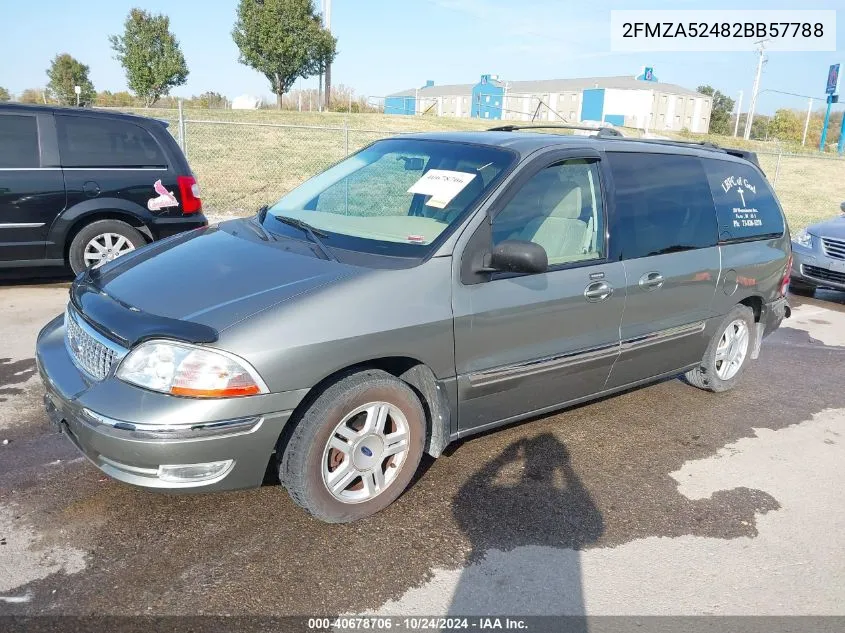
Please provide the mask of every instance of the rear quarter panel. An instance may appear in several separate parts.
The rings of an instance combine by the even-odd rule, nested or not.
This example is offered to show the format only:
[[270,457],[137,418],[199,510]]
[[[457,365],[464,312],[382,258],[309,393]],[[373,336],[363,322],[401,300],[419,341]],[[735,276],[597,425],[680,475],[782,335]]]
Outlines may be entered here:
[[722,271],[714,299],[713,312],[718,315],[726,314],[733,306],[750,297],[757,296],[765,303],[773,301],[779,297],[781,285],[791,251],[788,232],[783,237],[772,239],[725,244],[721,245]]

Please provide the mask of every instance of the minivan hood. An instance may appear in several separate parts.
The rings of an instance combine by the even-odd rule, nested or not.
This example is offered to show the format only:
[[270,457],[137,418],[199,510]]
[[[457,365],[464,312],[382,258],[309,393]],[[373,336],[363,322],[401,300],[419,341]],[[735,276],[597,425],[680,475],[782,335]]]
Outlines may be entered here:
[[341,279],[360,273],[364,269],[337,262],[320,259],[313,254],[310,245],[297,240],[268,238],[249,219],[239,219],[189,232],[152,245],[123,257],[80,278],[74,286],[94,288],[125,309],[168,319],[199,323],[219,331],[267,308]]
[[809,226],[807,231],[818,237],[823,237],[841,239],[845,239],[845,215],[843,215],[826,221]]

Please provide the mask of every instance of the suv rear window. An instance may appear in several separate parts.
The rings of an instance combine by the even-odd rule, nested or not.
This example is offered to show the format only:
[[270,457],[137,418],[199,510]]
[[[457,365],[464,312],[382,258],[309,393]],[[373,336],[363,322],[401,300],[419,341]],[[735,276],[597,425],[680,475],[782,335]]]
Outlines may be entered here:
[[616,218],[613,236],[621,246],[621,257],[631,259],[715,246],[717,242],[717,228],[710,188],[700,158],[674,154],[621,152],[607,152],[614,183]]
[[0,115],[0,168],[37,168],[40,164],[37,124],[36,117],[25,115]]
[[734,241],[782,236],[784,231],[784,219],[775,197],[762,173],[752,166],[737,162],[709,159],[702,159],[706,171],[717,213],[720,241]]
[[141,127],[132,123],[103,117],[99,118],[82,116],[57,115],[56,119],[59,149],[63,167],[152,167],[167,168],[167,161],[159,145],[148,131]]

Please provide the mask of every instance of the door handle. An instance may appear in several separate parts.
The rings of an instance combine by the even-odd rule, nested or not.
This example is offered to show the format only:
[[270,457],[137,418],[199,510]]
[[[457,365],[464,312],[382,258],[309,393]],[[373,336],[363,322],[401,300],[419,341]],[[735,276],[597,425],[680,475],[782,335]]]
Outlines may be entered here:
[[585,299],[589,302],[599,302],[604,300],[611,296],[614,290],[607,282],[602,281],[589,284],[585,289],[584,293]]
[[647,291],[653,291],[662,287],[665,281],[663,276],[658,272],[648,272],[639,279],[639,285]]

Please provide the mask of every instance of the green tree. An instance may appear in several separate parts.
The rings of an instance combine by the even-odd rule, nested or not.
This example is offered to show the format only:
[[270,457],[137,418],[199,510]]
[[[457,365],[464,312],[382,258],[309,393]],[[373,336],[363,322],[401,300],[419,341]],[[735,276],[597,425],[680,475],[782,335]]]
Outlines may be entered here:
[[0,102],[5,102],[10,101],[12,97],[8,90],[4,87],[0,86]]
[[788,109],[778,109],[771,120],[769,126],[768,132],[770,138],[774,138],[784,142],[789,141],[800,143],[803,133],[803,119],[796,111]]
[[237,18],[232,34],[234,40],[240,51],[239,61],[264,74],[277,98],[277,107],[282,108],[282,97],[293,85],[297,78],[312,76],[332,61],[335,55],[336,39],[322,27],[320,18],[316,14],[311,0],[265,0],[260,4],[253,0],[239,0]]
[[112,48],[116,53],[115,57],[125,68],[128,86],[143,102],[145,107],[151,106],[162,96],[167,96],[172,88],[186,83],[189,71],[178,42],[169,29],[169,18],[163,14],[155,15],[134,7],[130,12],[124,24],[124,34],[109,37]]
[[31,104],[42,104],[47,102],[44,92],[43,90],[30,88],[24,90],[21,94],[18,99],[20,103]]
[[196,97],[196,95],[190,99],[190,105],[201,108],[209,109],[226,107],[227,103],[227,98],[218,93],[212,91],[208,91]]
[[96,95],[93,85],[88,76],[89,67],[80,62],[67,53],[57,55],[52,61],[50,68],[46,71],[49,80],[47,86],[48,93],[61,105],[77,105],[77,96],[75,92],[75,86],[80,86],[79,104],[84,106],[92,104]]
[[712,105],[709,132],[716,134],[731,134],[732,130],[730,125],[732,112],[733,112],[735,101],[709,85],[704,85],[697,88],[697,92],[712,97]]

